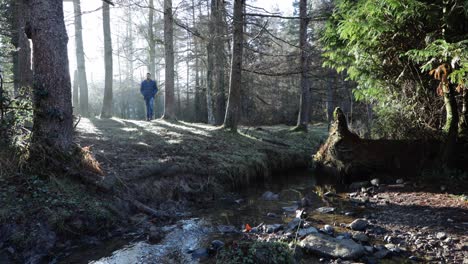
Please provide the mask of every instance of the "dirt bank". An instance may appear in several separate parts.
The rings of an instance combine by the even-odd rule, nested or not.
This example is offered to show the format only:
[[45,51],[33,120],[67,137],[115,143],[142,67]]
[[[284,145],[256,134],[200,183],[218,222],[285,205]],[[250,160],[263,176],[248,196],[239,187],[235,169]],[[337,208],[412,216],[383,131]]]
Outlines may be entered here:
[[[78,244],[92,244],[116,235],[124,233],[141,224],[133,215],[138,212],[152,215],[150,221],[158,224],[171,218],[177,218],[178,213],[186,211],[191,204],[215,197],[225,191],[238,188],[252,181],[270,177],[273,171],[308,166],[311,162],[311,155],[326,136],[326,126],[313,126],[309,133],[291,133],[286,126],[241,128],[241,134],[233,134],[211,126],[178,122],[155,121],[150,122],[116,119],[81,119],[77,129],[76,140],[78,144],[89,149],[99,163],[103,174],[92,179],[95,184],[83,183],[79,175],[73,175],[48,177],[45,172],[38,172],[42,177],[12,168],[19,163],[10,153],[3,153],[2,164],[9,164],[8,169],[0,168],[0,259],[6,263],[37,263],[41,261],[50,261],[57,252],[66,252]],[[159,215],[170,217],[155,217]]]

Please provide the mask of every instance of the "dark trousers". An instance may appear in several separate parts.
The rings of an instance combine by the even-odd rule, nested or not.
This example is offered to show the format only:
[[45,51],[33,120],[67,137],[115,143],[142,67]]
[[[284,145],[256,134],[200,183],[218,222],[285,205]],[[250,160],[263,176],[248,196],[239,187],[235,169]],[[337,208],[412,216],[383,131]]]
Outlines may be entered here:
[[147,115],[147,119],[153,119],[154,100],[154,97],[145,97],[146,111]]

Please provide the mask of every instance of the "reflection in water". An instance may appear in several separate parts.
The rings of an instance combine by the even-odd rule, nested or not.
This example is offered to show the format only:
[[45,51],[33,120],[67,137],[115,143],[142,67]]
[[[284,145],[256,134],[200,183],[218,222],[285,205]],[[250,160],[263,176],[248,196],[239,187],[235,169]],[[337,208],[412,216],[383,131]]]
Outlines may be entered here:
[[[89,263],[98,264],[173,263],[197,263],[188,252],[200,248],[208,248],[212,239],[219,239],[229,244],[232,240],[241,238],[243,233],[227,234],[221,234],[216,227],[220,225],[231,225],[240,230],[247,224],[253,227],[262,223],[267,224],[281,224],[289,222],[294,216],[294,212],[290,214],[285,213],[282,208],[297,205],[302,198],[307,197],[311,203],[310,208],[316,208],[323,206],[323,202],[314,192],[315,180],[309,171],[300,171],[277,176],[271,181],[266,181],[253,184],[243,189],[207,204],[203,208],[192,211],[197,218],[179,221],[176,225],[159,244],[152,245],[142,241],[128,244],[113,252],[109,256],[102,258],[102,254],[95,254],[96,249],[93,250],[94,258],[83,252],[79,252],[88,259],[95,260]],[[261,199],[262,194],[267,191],[279,194],[279,200],[269,201]],[[84,257],[81,263],[87,263]],[[269,213],[278,217],[267,216]]]

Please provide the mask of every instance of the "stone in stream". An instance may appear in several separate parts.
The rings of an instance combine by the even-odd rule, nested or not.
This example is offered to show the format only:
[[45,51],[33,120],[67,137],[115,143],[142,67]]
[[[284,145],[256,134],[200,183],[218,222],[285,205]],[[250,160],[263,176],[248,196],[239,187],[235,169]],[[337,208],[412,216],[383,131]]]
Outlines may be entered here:
[[321,230],[321,231],[331,235],[334,233],[334,228],[330,225],[325,225]]
[[262,196],[261,199],[269,201],[278,200],[279,198],[279,194],[276,194],[270,191],[265,192]]
[[297,234],[298,234],[298,237],[303,237],[313,233],[318,233],[318,230],[314,227],[306,227],[308,228],[301,229],[299,230]]
[[355,241],[362,242],[367,242],[369,241],[369,237],[365,234],[362,232],[357,232],[359,233],[355,233],[352,237]]
[[335,211],[335,208],[333,207],[321,207],[314,210],[317,211],[317,212],[326,214],[331,213]]
[[377,178],[375,178],[371,180],[371,184],[374,186],[377,186],[377,188],[380,184],[380,180]]
[[299,218],[295,218],[291,220],[287,225],[285,229],[286,232],[290,231],[294,231],[295,232],[300,224],[301,224],[301,219]]
[[349,226],[352,230],[361,231],[365,230],[366,229],[368,225],[368,221],[364,219],[357,219],[353,221]]
[[280,217],[276,214],[271,212],[269,212],[268,214],[267,212],[267,217],[276,218]]
[[309,235],[298,244],[307,252],[321,256],[327,257],[347,259],[356,259],[364,255],[365,251],[364,247],[350,239],[339,240],[335,238],[325,234],[318,233],[314,233]]
[[234,226],[224,225],[220,225],[216,227],[218,228],[217,229],[222,233],[239,233],[239,229],[238,231]]
[[436,234],[436,238],[442,240],[446,238],[447,236],[445,232],[439,232]]
[[265,225],[264,227],[264,231],[267,233],[274,233],[280,230],[283,226],[280,224],[272,224],[270,225]]
[[209,256],[209,250],[205,248],[200,248],[190,252],[192,256],[192,259],[201,259],[208,258]]
[[213,240],[211,243],[211,248],[216,251],[223,247],[224,246],[224,242],[223,242],[219,240]]

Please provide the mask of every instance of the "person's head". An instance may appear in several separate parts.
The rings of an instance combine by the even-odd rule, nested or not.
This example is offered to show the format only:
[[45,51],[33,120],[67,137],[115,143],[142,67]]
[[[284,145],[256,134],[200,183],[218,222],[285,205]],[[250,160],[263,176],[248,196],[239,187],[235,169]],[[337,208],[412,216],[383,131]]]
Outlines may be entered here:
[[146,76],[147,80],[150,80],[151,78],[151,74],[149,73],[148,72]]

